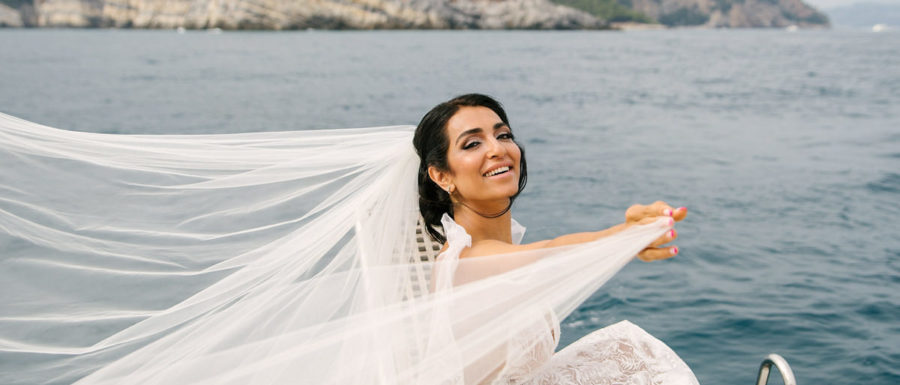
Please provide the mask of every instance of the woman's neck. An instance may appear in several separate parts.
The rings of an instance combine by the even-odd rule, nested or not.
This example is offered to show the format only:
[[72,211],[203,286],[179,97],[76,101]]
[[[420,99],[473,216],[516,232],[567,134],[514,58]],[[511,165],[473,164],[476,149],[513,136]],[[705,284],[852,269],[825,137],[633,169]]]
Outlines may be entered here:
[[[508,243],[512,243],[511,234],[511,213],[507,210],[509,202],[503,204],[479,205],[473,205],[469,203],[465,205],[456,203],[454,206],[454,221],[465,229],[472,238],[473,243],[484,240],[496,240]],[[493,215],[502,211],[503,214],[495,217]]]

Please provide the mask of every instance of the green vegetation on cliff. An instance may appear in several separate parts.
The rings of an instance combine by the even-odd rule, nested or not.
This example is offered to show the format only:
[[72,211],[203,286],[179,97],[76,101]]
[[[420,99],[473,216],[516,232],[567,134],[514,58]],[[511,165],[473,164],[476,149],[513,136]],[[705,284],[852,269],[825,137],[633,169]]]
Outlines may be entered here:
[[627,21],[645,23],[651,23],[655,22],[653,19],[637,11],[631,10],[631,0],[550,0],[557,4],[581,10],[607,21],[608,22],[625,22]]
[[707,13],[701,12],[696,6],[691,8],[680,8],[673,12],[661,15],[659,19],[660,23],[669,26],[690,26],[703,25],[709,21],[710,15]]
[[828,26],[828,17],[804,3],[804,0],[644,0],[639,2],[634,0],[550,0],[555,3],[584,11],[609,22],[641,22],[648,23],[657,22],[671,27],[692,26],[703,26],[712,28],[731,27],[785,27],[789,25],[812,26]]

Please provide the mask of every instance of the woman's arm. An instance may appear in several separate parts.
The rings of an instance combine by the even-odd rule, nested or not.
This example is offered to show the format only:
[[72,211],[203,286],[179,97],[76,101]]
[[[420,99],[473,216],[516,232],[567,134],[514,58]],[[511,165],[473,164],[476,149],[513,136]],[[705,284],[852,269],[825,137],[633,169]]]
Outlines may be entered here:
[[[620,232],[632,226],[650,223],[655,221],[662,217],[671,217],[671,226],[685,218],[688,210],[684,207],[674,209],[664,202],[658,201],[650,205],[633,205],[626,212],[626,221],[622,223],[601,231],[566,234],[555,238],[521,245],[516,245],[494,240],[485,240],[477,242],[461,253],[460,258],[493,255],[522,251],[584,243],[594,241]],[[677,238],[677,233],[673,228],[648,246],[638,254],[638,258],[644,261],[650,261],[670,258],[678,253],[678,247],[672,246],[662,248],[658,247]]]

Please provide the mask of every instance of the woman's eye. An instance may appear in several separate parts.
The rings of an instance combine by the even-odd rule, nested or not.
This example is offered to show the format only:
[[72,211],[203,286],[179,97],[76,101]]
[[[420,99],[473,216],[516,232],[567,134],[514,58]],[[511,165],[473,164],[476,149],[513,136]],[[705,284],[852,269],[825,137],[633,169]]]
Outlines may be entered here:
[[509,140],[513,139],[513,135],[510,133],[503,133],[499,135],[498,136],[497,138],[501,140]]
[[476,147],[476,146],[481,143],[477,141],[470,141],[472,142],[467,142],[463,147],[463,149],[470,149]]

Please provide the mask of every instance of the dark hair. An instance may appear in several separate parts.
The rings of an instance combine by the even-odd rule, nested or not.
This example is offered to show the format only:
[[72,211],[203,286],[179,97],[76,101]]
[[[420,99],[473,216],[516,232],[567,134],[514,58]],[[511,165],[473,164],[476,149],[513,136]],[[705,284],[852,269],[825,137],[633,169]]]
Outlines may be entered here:
[[[499,102],[488,96],[480,94],[465,94],[439,104],[426,113],[416,128],[413,143],[420,160],[418,175],[419,207],[428,232],[432,239],[442,243],[447,241],[440,231],[442,213],[448,213],[452,218],[453,208],[449,194],[432,181],[428,174],[429,165],[445,171],[449,170],[447,155],[449,147],[449,140],[446,133],[447,123],[460,108],[465,106],[489,108],[497,114],[503,122],[509,126],[507,115]],[[519,184],[517,193],[510,198],[510,205],[525,187],[527,180],[527,170],[524,149],[516,142],[521,152],[519,171]]]

